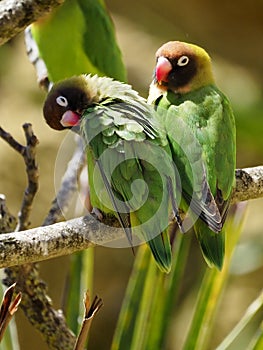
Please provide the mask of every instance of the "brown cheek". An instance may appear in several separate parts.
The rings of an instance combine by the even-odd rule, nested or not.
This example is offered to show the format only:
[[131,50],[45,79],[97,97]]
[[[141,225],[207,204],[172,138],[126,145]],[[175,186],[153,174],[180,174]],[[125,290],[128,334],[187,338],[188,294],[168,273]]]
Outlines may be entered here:
[[45,103],[43,110],[44,117],[46,121],[47,124],[52,128],[56,130],[61,130],[66,129],[61,125],[60,120],[60,114],[52,108],[46,104]]
[[66,128],[62,126],[58,120],[46,120],[48,125],[52,128],[56,130],[63,130]]

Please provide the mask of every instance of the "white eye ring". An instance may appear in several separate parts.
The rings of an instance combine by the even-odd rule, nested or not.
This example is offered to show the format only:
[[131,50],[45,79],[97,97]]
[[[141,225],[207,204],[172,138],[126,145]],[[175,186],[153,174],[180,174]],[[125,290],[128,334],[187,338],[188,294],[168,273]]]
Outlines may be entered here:
[[68,106],[68,102],[66,98],[64,96],[60,96],[56,98],[56,100],[57,104],[63,107],[67,107]]
[[185,56],[182,56],[178,59],[177,64],[179,66],[184,66],[188,64],[189,62],[189,57],[184,55]]

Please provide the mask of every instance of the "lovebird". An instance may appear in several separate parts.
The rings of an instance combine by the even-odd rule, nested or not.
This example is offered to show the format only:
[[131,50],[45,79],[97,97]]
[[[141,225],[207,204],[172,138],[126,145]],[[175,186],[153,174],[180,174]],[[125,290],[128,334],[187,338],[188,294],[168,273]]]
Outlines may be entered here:
[[210,57],[204,49],[195,45],[177,41],[170,41],[161,46],[156,53],[156,64],[154,72],[154,78],[150,86],[149,92],[148,103],[153,104],[163,116],[163,124],[165,128],[174,160],[180,176],[182,191],[182,200],[179,206],[185,212],[189,211],[193,219],[195,232],[200,245],[203,256],[210,267],[215,266],[220,270],[223,264],[225,252],[225,236],[223,226],[226,218],[235,181],[236,151],[236,140],[235,119],[228,99],[216,86],[212,70]]
[[44,103],[43,113],[48,125],[54,129],[59,130],[75,127],[84,139],[86,148],[91,204],[104,214],[114,215],[119,221],[125,232],[131,246],[133,245],[133,233],[147,243],[157,264],[161,271],[168,273],[171,268],[171,246],[167,231],[169,220],[169,215],[171,208],[180,223],[176,198],[176,180],[175,171],[166,135],[153,107],[128,85],[107,77],[99,77],[95,75],[79,75],[54,84]]
[[88,72],[102,76],[109,76],[122,81],[126,81],[126,70],[123,62],[122,57],[116,38],[114,25],[105,5],[103,0],[66,0],[63,4],[50,13],[31,25],[27,30],[30,30],[33,38],[36,42],[40,57],[44,62],[47,68],[49,81],[54,82],[76,75]]

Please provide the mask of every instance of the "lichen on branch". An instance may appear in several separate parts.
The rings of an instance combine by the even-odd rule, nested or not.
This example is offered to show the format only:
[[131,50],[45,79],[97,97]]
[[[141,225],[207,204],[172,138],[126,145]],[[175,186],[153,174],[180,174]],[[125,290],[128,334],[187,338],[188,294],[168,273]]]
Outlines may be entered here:
[[47,14],[65,1],[63,0],[41,0],[37,1],[31,0],[2,0],[0,3],[0,45],[2,45],[9,40],[24,30],[27,26],[46,14]]

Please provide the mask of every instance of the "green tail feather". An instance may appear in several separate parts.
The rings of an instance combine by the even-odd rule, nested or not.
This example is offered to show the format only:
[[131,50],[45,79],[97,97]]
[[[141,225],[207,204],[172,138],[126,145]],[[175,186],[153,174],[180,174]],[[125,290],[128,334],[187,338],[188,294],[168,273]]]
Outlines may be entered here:
[[171,247],[169,239],[167,232],[162,233],[162,234],[157,236],[153,239],[147,242],[148,245],[159,268],[162,272],[169,273],[171,269],[172,259]]
[[215,233],[208,228],[205,223],[199,220],[195,223],[194,227],[201,249],[203,255],[209,267],[213,267],[214,266],[221,270],[223,265],[225,252],[225,235],[223,230],[219,233]]

